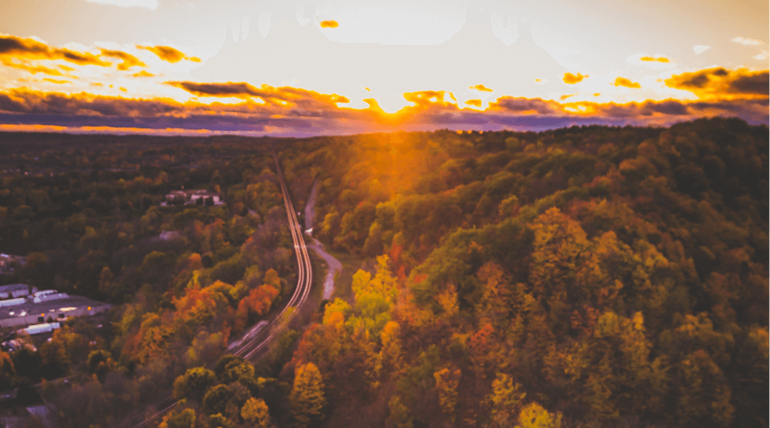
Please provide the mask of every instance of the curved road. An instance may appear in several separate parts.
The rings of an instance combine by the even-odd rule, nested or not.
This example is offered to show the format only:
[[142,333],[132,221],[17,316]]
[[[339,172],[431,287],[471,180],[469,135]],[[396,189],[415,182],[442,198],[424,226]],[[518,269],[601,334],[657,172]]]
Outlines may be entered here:
[[[297,285],[292,296],[280,313],[265,324],[263,321],[259,323],[244,334],[237,340],[232,341],[227,348],[232,354],[241,356],[248,360],[255,359],[263,355],[269,344],[275,336],[279,324],[288,322],[296,315],[296,311],[289,312],[288,317],[284,316],[290,308],[298,308],[307,300],[312,286],[312,268],[310,259],[303,235],[303,230],[298,220],[275,150],[271,147],[282,192],[298,265],[298,280]],[[173,395],[169,395],[157,404],[146,411],[127,420],[117,426],[138,428],[146,426],[148,422],[170,411],[177,404]]]
[[[328,268],[326,277],[324,281],[323,290],[323,299],[330,299],[334,288],[334,282],[336,273],[342,270],[342,266],[340,261],[325,251],[322,243],[313,237],[309,236],[310,243],[306,246],[317,253],[316,254],[326,261]],[[314,207],[318,190],[318,181],[315,181],[313,185],[312,190],[305,207],[305,228],[312,231],[312,223],[315,217]]]

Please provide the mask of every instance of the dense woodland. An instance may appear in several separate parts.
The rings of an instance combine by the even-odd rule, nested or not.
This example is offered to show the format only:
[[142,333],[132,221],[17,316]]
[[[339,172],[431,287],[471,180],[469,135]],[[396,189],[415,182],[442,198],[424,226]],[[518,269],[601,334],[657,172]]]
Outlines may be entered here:
[[[58,424],[65,427],[112,426],[137,408],[153,403],[170,391],[176,377],[192,367],[214,365],[230,341],[291,294],[295,268],[290,235],[269,144],[235,139],[146,139],[142,137],[92,137],[57,135],[0,134],[0,143],[5,149],[0,164],[20,167],[5,174],[0,191],[0,246],[5,253],[28,256],[25,267],[3,278],[3,283],[24,282],[42,289],[51,288],[116,304],[110,319],[100,328],[84,319],[74,321],[54,333],[50,341],[39,344],[32,338],[20,338],[26,345],[9,355],[1,353],[0,391],[16,387],[27,397],[33,384],[67,377],[75,379],[73,387],[54,382],[42,385],[43,396],[61,409]],[[220,192],[227,204],[219,206],[195,205],[159,206],[169,191],[184,188]],[[177,232],[166,239],[159,237],[163,231]]]
[[[229,338],[267,313],[291,292],[295,266],[266,139],[162,139],[144,142],[138,137],[56,137],[76,140],[37,146],[13,144],[0,163],[24,167],[5,173],[0,194],[2,251],[29,256],[27,266],[12,279],[106,300],[117,305],[105,333],[84,322],[70,323],[43,346],[0,355],[6,387],[71,375],[75,385],[44,387],[44,397],[59,408],[61,426],[107,426],[171,388],[179,404],[159,422],[162,427],[679,427],[766,427],[768,423],[768,129],[733,119],[709,119],[660,128],[575,127],[545,132],[402,133],[274,141],[298,209],[316,182],[318,190],[314,235],[331,248],[372,261],[352,277],[351,293],[324,303],[310,324],[285,331],[269,356],[253,364],[222,353]],[[226,206],[157,207],[165,192],[182,186],[222,192]],[[156,239],[165,229],[182,232],[177,240]]]

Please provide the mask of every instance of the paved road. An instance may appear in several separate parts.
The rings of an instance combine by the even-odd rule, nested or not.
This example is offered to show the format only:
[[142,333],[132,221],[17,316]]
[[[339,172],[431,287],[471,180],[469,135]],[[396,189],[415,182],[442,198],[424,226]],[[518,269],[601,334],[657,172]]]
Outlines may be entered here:
[[[309,238],[310,242],[307,246],[326,261],[328,269],[324,282],[323,295],[324,300],[330,298],[334,288],[334,280],[336,273],[342,269],[341,262],[325,251],[322,243],[311,236]],[[315,210],[314,210],[318,187],[318,180],[314,184],[305,208],[305,227],[309,230],[313,228],[313,221],[315,217]]]
[[[231,342],[227,348],[232,354],[242,356],[248,360],[255,360],[264,355],[268,349],[278,330],[279,324],[288,323],[298,311],[294,310],[287,314],[290,308],[299,308],[307,299],[310,293],[312,284],[312,268],[310,259],[303,235],[303,230],[298,220],[276,153],[272,150],[280,183],[297,260],[298,272],[298,283],[291,298],[280,313],[268,321],[260,322],[248,331]],[[170,411],[176,404],[176,400],[170,394],[150,409],[130,419],[124,421],[119,427],[130,427],[137,428],[146,426],[147,422],[155,419]]]

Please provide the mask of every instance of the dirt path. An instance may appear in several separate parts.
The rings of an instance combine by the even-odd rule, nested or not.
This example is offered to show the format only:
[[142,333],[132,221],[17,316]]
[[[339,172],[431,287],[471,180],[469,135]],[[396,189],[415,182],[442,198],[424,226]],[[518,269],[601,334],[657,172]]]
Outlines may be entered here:
[[[323,298],[328,300],[331,296],[334,288],[334,281],[336,273],[342,270],[341,262],[325,251],[322,243],[312,237],[311,233],[306,233],[310,239],[307,244],[307,248],[314,250],[317,254],[325,260],[328,266],[328,270],[324,281]],[[315,216],[315,204],[318,187],[318,181],[315,181],[311,193],[305,208],[305,227],[307,231],[313,228],[313,220]]]

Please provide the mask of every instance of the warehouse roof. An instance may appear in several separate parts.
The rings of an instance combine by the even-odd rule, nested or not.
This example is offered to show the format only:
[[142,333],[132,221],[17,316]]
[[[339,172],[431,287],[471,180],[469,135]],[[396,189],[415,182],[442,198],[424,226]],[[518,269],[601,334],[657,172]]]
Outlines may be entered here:
[[0,319],[6,319],[20,316],[44,314],[45,318],[52,314],[54,318],[60,313],[66,313],[82,307],[90,307],[94,308],[108,306],[108,304],[92,300],[84,297],[76,296],[71,296],[62,299],[43,301],[39,303],[26,302],[18,305],[0,308]]

